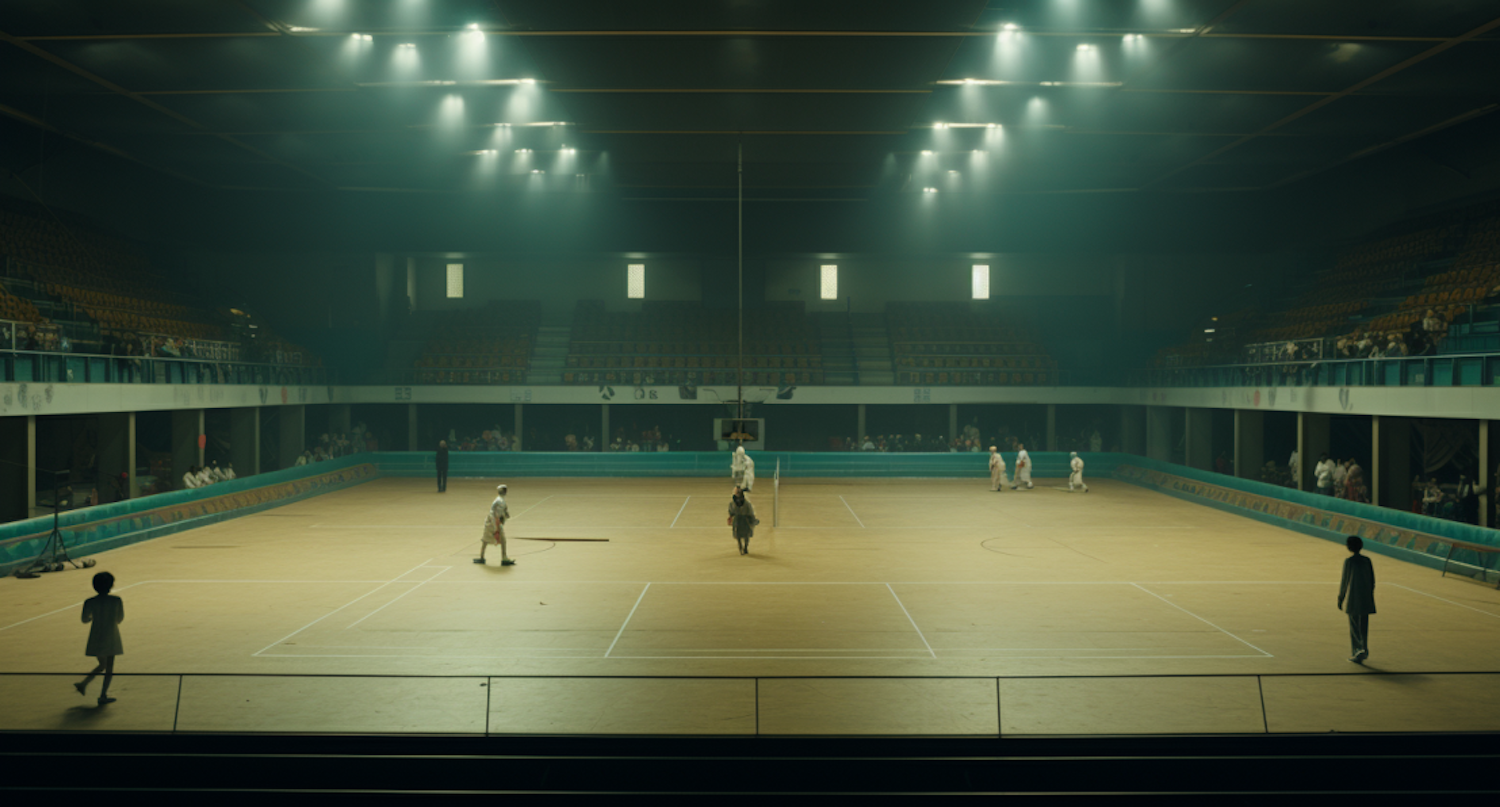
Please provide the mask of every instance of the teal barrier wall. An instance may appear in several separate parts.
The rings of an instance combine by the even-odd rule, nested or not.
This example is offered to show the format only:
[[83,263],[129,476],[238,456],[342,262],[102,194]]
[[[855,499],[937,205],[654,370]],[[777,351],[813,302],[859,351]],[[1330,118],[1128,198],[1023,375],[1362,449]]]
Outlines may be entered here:
[[[58,527],[73,558],[265,510],[376,478],[379,474],[368,453],[219,483],[201,489],[174,491],[126,501],[68,511],[58,516]],[[28,563],[42,551],[54,524],[51,515],[0,525],[0,574],[7,574]]]
[[[690,452],[610,453],[588,452],[450,452],[449,477],[517,478],[524,477],[730,477],[730,452]],[[758,482],[771,479],[779,459],[782,477],[919,477],[988,478],[988,452],[952,453],[805,452],[753,451]],[[378,452],[371,455],[384,476],[435,476],[434,452]],[[1066,478],[1069,456],[1060,452],[1032,452],[1033,478]],[[1086,474],[1106,474],[1126,455],[1102,454],[1087,456]],[[1005,453],[1009,474],[1014,472],[1014,454]]]
[[[1441,537],[1500,548],[1500,531],[1452,521],[1310,493],[1135,456],[1122,455],[1122,459],[1110,477],[1130,482],[1178,497],[1342,544],[1348,535],[1359,535],[1371,551],[1439,569],[1449,549]],[[1495,568],[1497,557],[1470,550],[1454,549],[1452,562],[1478,568]]]

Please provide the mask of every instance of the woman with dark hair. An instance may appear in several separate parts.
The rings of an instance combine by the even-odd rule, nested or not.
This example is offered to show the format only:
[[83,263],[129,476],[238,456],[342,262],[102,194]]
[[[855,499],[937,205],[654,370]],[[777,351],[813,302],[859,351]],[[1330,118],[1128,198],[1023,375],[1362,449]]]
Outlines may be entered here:
[[1360,537],[1350,535],[1345,542],[1351,555],[1344,561],[1337,606],[1345,612],[1349,622],[1352,654],[1348,661],[1362,664],[1368,657],[1368,625],[1369,615],[1376,613],[1373,591],[1375,586],[1373,566],[1369,558],[1361,554],[1363,543]]

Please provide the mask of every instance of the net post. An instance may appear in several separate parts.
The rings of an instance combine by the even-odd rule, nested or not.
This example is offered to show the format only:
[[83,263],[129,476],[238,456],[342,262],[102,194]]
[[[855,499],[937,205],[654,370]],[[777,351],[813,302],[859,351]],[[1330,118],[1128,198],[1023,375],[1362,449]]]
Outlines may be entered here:
[[777,460],[773,478],[773,527],[779,527],[779,487],[780,465],[779,457]]

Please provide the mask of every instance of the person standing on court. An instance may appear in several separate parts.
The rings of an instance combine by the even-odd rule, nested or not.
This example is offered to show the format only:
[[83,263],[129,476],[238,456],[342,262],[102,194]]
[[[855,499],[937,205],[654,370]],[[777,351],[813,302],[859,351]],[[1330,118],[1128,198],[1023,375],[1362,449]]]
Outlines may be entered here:
[[1002,491],[1007,482],[1006,477],[1006,465],[996,446],[990,446],[989,468],[990,472],[991,490],[997,492]]
[[1071,452],[1069,484],[1069,492],[1075,491],[1075,484],[1082,487],[1082,489],[1085,493],[1089,492],[1089,488],[1083,480],[1083,474],[1084,462],[1079,456],[1077,452]]
[[113,575],[107,572],[100,572],[93,577],[92,584],[98,595],[85,601],[82,613],[82,622],[91,624],[85,654],[97,658],[97,666],[80,682],[73,684],[80,695],[85,695],[87,686],[100,673],[104,673],[104,680],[97,703],[102,706],[117,700],[108,696],[108,690],[112,681],[114,658],[124,653],[118,624],[123,621],[124,614],[122,598],[109,594],[115,582]]
[[1348,661],[1362,663],[1369,657],[1368,640],[1369,615],[1376,613],[1374,598],[1375,578],[1372,564],[1369,558],[1361,554],[1363,543],[1359,536],[1347,536],[1346,545],[1351,555],[1344,561],[1337,606],[1345,612],[1349,622],[1352,654]]
[[737,446],[734,452],[731,465],[732,477],[736,487],[747,493],[752,492],[754,477],[754,463],[742,446]]
[[736,540],[741,555],[748,555],[749,538],[753,537],[753,530],[758,522],[753,505],[748,500],[744,489],[735,487],[728,509],[727,525],[731,527],[732,533]]
[[505,524],[509,517],[507,504],[504,498],[508,491],[508,485],[502,484],[497,487],[497,494],[489,509],[483,530],[480,556],[472,561],[477,564],[485,564],[485,553],[489,545],[499,545],[501,553],[501,566],[515,565],[515,561],[508,557],[505,530]]
[[449,463],[449,450],[446,440],[440,440],[436,454],[436,467],[438,491],[445,492]]
[[1012,490],[1018,489],[1023,483],[1028,490],[1033,489],[1031,474],[1031,466],[1028,453],[1025,449],[1024,444],[1018,443],[1017,447],[1016,470]]

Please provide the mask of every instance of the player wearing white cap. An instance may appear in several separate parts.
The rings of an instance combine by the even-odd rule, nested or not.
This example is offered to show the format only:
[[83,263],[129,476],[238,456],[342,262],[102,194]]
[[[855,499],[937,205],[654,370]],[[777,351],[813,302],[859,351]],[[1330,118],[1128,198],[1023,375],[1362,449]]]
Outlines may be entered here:
[[1006,465],[996,446],[989,446],[990,455],[989,463],[991,486],[992,491],[1002,491],[1007,482],[1006,477]]
[[477,564],[485,564],[485,551],[489,545],[499,545],[501,553],[501,566],[515,565],[515,561],[508,558],[504,526],[509,516],[508,509],[504,496],[508,491],[508,485],[502,484],[497,487],[497,494],[489,509],[483,530],[480,556],[473,561]]
[[1016,461],[1016,469],[1012,489],[1018,489],[1022,484],[1029,490],[1034,488],[1031,476],[1031,465],[1028,453],[1023,444],[1017,444],[1018,451]]
[[1090,490],[1083,480],[1083,474],[1084,462],[1079,456],[1077,452],[1071,452],[1070,466],[1071,472],[1069,478],[1069,488],[1070,492],[1074,491],[1076,485],[1081,486],[1085,494]]
[[752,491],[754,479],[754,462],[744,450],[743,446],[737,446],[734,452],[731,465],[732,477],[736,486],[748,493]]

